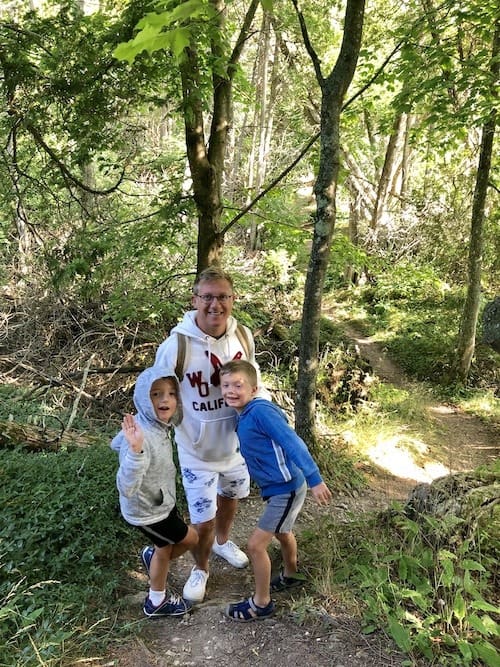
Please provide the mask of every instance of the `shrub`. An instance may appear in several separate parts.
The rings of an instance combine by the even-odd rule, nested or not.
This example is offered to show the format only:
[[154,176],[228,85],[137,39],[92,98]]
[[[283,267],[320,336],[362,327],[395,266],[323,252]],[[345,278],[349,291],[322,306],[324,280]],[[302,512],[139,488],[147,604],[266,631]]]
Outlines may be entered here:
[[131,565],[139,546],[135,532],[120,519],[115,486],[116,454],[104,444],[68,452],[29,454],[22,450],[4,451],[0,473],[0,501],[3,521],[0,531],[0,599],[3,603],[0,619],[0,664],[36,665],[36,656],[46,664],[73,649],[84,640],[86,631],[96,622],[104,632],[123,587],[133,585],[126,577],[127,566]]
[[[497,500],[490,503],[492,513],[488,521],[468,521],[451,513],[440,516],[421,513],[417,518],[397,504],[390,510],[365,517],[357,517],[342,526],[325,516],[320,527],[309,535],[307,558],[320,573],[329,572],[330,597],[335,597],[338,590],[351,590],[361,605],[366,634],[382,628],[392,637],[400,649],[417,660],[423,657],[434,665],[499,667],[498,653],[495,647],[500,635],[498,598],[498,513],[494,510],[499,496],[497,480]],[[477,474],[487,477],[489,484],[500,476],[498,463],[490,469]],[[326,577],[322,573],[322,586]]]

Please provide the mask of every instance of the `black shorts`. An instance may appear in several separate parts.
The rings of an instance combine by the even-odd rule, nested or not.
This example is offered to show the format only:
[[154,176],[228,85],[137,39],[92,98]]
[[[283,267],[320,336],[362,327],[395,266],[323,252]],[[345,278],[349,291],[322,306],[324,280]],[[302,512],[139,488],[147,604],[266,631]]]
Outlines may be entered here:
[[137,526],[149,539],[156,547],[162,547],[179,543],[185,538],[188,532],[188,526],[183,520],[178,511],[177,506],[175,506],[167,518],[157,523],[146,525]]

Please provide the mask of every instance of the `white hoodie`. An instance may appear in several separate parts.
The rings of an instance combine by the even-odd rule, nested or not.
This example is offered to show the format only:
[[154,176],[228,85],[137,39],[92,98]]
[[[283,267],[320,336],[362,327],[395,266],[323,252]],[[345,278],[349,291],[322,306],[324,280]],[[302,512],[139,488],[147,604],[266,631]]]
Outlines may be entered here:
[[[196,311],[189,311],[184,316],[182,321],[172,329],[171,334],[158,348],[154,366],[165,366],[176,369],[178,349],[178,338],[176,333],[182,333],[186,338],[186,349],[183,379],[179,378],[184,420],[175,428],[175,439],[178,447],[179,461],[182,467],[221,472],[228,470],[243,462],[235,429],[236,423],[236,411],[225,404],[220,387],[219,369],[225,363],[233,359],[248,358],[236,334],[237,321],[232,315],[228,318],[226,332],[221,338],[215,338],[203,332],[196,324]],[[255,351],[253,339],[250,330],[246,329],[250,347],[248,360],[256,367],[260,386],[260,373],[255,360]]]

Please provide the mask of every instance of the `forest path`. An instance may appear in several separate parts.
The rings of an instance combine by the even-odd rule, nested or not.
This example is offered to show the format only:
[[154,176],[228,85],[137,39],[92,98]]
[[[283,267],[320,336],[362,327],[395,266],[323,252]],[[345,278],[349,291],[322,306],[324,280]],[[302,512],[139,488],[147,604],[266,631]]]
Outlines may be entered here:
[[[446,403],[438,403],[428,398],[419,383],[410,381],[401,368],[388,357],[383,347],[372,338],[365,336],[346,323],[344,330],[346,334],[358,347],[362,356],[369,361],[377,377],[382,381],[415,394],[417,400],[422,401],[430,421],[431,430],[438,435],[439,447],[430,448],[428,455],[432,460],[420,470],[415,464],[407,471],[410,485],[416,482],[429,482],[442,475],[472,469],[481,464],[491,462],[500,455],[500,424],[487,422],[465,412],[456,406]],[[398,468],[398,457],[387,447],[386,458],[379,461],[385,469],[401,478],[405,477],[404,470]],[[420,448],[425,447],[425,443],[420,443]]]
[[[300,622],[300,606],[293,607],[291,594],[276,594],[277,616],[263,622],[242,624],[226,619],[222,612],[228,603],[248,596],[253,589],[252,569],[236,570],[217,557],[212,557],[206,600],[185,617],[150,620],[141,618],[141,608],[147,586],[147,579],[138,559],[136,571],[131,573],[133,593],[125,597],[120,616],[120,623],[137,623],[136,638],[122,645],[118,639],[109,644],[107,654],[78,665],[88,667],[162,667],[183,666],[252,667],[256,665],[284,667],[294,664],[321,667],[401,667],[406,659],[383,633],[363,635],[359,620],[339,607],[334,613],[322,607],[321,597],[317,595],[302,603],[315,611],[304,623]],[[370,488],[358,497],[336,497],[328,508],[320,508],[308,497],[297,528],[310,524],[318,513],[334,513],[339,517],[349,510],[386,508],[392,499],[404,499],[415,485],[454,470],[468,470],[500,453],[499,430],[450,406],[428,403],[427,408],[432,428],[441,446],[414,460],[408,453],[428,448],[425,442],[412,440],[406,449],[408,438],[400,437],[374,445],[372,461],[380,467],[370,480]],[[389,359],[380,345],[346,325],[346,333],[358,346],[362,355],[369,360],[375,373],[382,381],[415,393],[416,400],[422,400],[419,385],[409,382],[400,368]],[[243,547],[259,516],[262,506],[260,498],[255,493],[240,503],[232,537]],[[170,584],[180,591],[193,565],[188,553],[173,563]],[[277,551],[273,549],[273,560],[277,560]]]

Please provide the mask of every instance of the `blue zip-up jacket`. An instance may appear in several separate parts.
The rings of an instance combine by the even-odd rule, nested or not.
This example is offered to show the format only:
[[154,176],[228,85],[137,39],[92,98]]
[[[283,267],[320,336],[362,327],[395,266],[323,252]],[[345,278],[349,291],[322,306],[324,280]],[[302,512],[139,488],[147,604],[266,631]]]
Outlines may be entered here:
[[240,412],[237,424],[237,432],[240,442],[241,452],[247,464],[251,477],[258,485],[264,498],[297,490],[303,483],[305,479],[309,487],[315,486],[323,481],[319,470],[306,445],[289,424],[286,416],[282,409],[270,401],[260,398],[254,398]]

